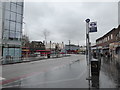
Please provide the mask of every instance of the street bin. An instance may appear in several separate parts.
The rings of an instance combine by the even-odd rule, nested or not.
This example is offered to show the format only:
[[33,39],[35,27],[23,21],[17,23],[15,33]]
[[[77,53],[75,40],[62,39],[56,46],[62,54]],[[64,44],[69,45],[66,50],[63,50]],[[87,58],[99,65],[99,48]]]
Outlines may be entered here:
[[92,75],[91,81],[92,87],[97,88],[99,88],[99,75]]
[[92,59],[91,62],[91,75],[99,75],[100,67],[100,65],[98,59]]

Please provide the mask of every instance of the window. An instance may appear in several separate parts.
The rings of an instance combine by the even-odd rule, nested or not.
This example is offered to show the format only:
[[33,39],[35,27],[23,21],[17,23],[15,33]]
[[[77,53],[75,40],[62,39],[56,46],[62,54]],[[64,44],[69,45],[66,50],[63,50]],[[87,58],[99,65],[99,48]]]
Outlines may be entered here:
[[15,22],[12,22],[11,20],[10,25],[10,30],[14,30],[15,32]]
[[0,6],[0,20],[2,16],[2,10]]
[[9,29],[9,22],[10,21],[6,20],[4,22],[4,29]]
[[0,8],[2,8],[2,3],[0,3]]
[[16,23],[16,31],[17,31],[21,32],[22,30],[22,24],[20,23]]
[[10,11],[5,10],[5,19],[8,19],[9,21],[10,17]]
[[17,57],[21,57],[21,49],[19,48],[15,48],[15,56]]
[[16,13],[12,12],[11,13],[11,19],[12,21],[16,21]]
[[12,1],[10,2],[16,4],[16,0]]
[[23,4],[23,2],[17,2],[17,4],[22,6]]
[[16,38],[20,39],[21,37],[21,33],[20,32],[16,32]]
[[22,6],[17,5],[17,13],[22,14]]
[[6,10],[10,10],[10,3],[8,2],[5,3],[5,8]]
[[3,57],[6,57],[8,54],[8,48],[3,48]]
[[108,37],[108,42],[109,40],[109,35]]
[[9,30],[4,30],[3,35],[3,39],[8,39],[9,35]]
[[120,36],[120,30],[119,32],[119,38]]
[[17,22],[20,22],[21,24],[22,20],[22,15],[18,14],[17,15]]
[[9,48],[9,55],[13,57],[16,55],[14,55],[15,51],[14,48]]
[[113,35],[111,33],[111,39],[113,39]]
[[104,41],[105,43],[105,39],[104,37]]
[[11,3],[11,11],[16,12],[16,4],[15,3]]
[[13,40],[14,37],[15,39],[15,32],[14,31],[10,31],[10,33],[9,38]]
[[105,41],[107,41],[107,37],[106,36]]

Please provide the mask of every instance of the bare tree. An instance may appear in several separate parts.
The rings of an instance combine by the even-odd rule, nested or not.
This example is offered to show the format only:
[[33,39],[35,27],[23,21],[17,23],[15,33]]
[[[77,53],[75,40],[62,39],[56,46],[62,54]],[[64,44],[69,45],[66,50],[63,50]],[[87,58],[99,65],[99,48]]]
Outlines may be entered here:
[[44,37],[45,41],[45,45],[47,43],[47,39],[50,34],[50,32],[46,29],[44,29],[43,32]]

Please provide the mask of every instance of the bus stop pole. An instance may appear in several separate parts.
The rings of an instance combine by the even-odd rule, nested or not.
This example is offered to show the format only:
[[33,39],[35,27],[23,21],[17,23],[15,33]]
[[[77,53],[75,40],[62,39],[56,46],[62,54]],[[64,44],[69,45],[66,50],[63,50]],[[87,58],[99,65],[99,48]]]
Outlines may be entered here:
[[90,46],[89,33],[89,25],[90,19],[86,19],[86,51],[87,49],[86,58],[88,66],[88,76],[87,80],[89,81],[89,89],[90,87]]

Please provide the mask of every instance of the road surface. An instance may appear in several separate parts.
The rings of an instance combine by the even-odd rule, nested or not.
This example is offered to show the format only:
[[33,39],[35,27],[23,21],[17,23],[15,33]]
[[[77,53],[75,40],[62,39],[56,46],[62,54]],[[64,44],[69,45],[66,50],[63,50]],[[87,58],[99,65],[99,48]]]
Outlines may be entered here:
[[[103,58],[102,60],[100,74],[99,76],[95,76],[93,80],[91,82],[90,87],[88,82],[86,79],[87,75],[88,77],[87,65],[85,57],[85,55],[72,55],[69,57],[64,57],[60,58],[48,59],[40,61],[37,61],[25,63],[11,65],[7,65],[3,66],[3,78],[5,78],[5,80],[3,80],[3,87],[5,88],[9,87],[26,88],[90,88],[88,87],[95,88],[118,88],[119,84],[118,78],[119,78],[118,74],[119,74],[115,66],[113,64],[112,68],[110,63],[109,65]],[[116,73],[113,72],[115,71]],[[113,76],[111,75],[114,74]]]

